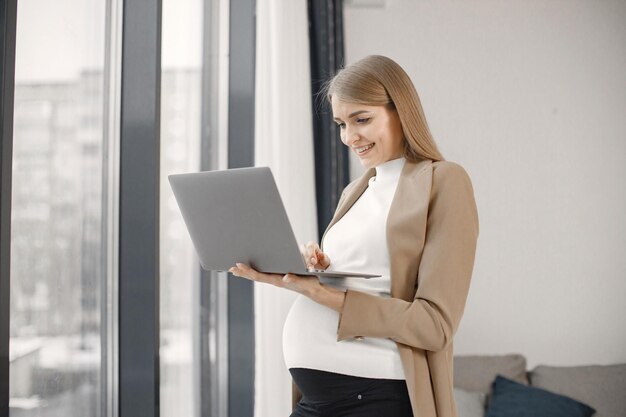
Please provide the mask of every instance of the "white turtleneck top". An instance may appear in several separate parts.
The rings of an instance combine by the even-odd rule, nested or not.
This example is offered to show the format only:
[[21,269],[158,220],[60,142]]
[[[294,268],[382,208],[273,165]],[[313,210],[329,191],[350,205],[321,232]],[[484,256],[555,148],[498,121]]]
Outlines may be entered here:
[[[331,260],[330,270],[380,274],[380,278],[367,279],[359,278],[321,278],[321,283],[343,289],[350,289],[386,297],[390,297],[390,265],[386,234],[386,220],[405,159],[401,158],[385,162],[376,167],[376,176],[371,178],[365,191],[342,218],[324,236],[323,248]],[[339,313],[302,295],[294,302],[287,317],[283,332],[283,349],[287,368],[305,368],[370,378],[405,379],[404,373],[396,343],[389,339],[373,338],[337,341]]]

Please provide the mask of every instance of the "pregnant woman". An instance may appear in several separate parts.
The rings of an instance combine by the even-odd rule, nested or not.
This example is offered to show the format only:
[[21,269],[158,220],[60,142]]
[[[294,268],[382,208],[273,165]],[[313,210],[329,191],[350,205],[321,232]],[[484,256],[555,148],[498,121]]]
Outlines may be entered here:
[[243,263],[229,269],[235,275],[285,288],[300,293],[286,320],[283,337],[285,362],[301,395],[291,417],[351,416],[368,417],[457,417],[453,393],[453,338],[463,313],[472,273],[478,235],[478,218],[471,180],[461,165],[444,160],[431,136],[417,92],[409,77],[396,62],[384,56],[369,56],[342,70],[326,84],[326,95],[341,133],[341,142],[358,156],[367,171],[343,190],[334,216],[319,245],[311,241],[301,249],[310,267],[380,274],[382,278],[323,278],[259,273]]

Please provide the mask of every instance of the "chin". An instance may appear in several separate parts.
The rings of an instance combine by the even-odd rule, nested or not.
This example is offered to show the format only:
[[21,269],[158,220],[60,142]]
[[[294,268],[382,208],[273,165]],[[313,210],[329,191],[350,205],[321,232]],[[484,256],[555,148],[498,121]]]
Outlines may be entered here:
[[378,165],[375,161],[363,160],[361,158],[360,162],[363,167],[367,169],[376,167]]

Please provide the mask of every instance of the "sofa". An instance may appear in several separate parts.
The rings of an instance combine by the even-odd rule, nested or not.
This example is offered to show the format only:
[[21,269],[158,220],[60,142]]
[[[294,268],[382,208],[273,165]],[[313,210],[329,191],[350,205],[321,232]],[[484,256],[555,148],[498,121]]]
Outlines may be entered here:
[[526,366],[526,359],[521,354],[454,356],[454,376],[455,396],[460,417],[522,417],[529,416],[544,417],[561,416],[626,417],[626,364],[557,367],[541,365],[529,371]]

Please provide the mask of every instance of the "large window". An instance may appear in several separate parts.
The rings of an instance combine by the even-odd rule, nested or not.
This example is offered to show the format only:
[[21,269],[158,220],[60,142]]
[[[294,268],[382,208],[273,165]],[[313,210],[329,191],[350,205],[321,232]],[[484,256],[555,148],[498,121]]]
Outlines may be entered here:
[[227,18],[228,2],[219,0],[163,0],[162,40],[161,107],[160,267],[160,301],[161,417],[189,416],[220,417],[226,415],[225,405],[226,401],[224,372],[226,347],[226,323],[225,300],[226,276],[202,272],[187,230],[167,179],[168,174],[225,168],[224,131],[221,121],[226,106],[218,101],[227,94],[227,84],[218,82],[224,75],[223,59],[226,54],[222,40],[226,36],[224,22]]
[[203,0],[163,0],[161,98],[161,149],[160,264],[161,280],[160,301],[161,345],[160,349],[161,369],[161,417],[193,416],[200,416],[201,371],[202,367],[200,352],[200,299],[199,294],[200,272],[194,250],[167,179],[167,174],[198,171],[200,167],[202,68],[202,32]]
[[104,117],[107,100],[105,92],[105,37],[106,17],[105,2],[94,0],[64,0],[60,2],[44,0],[19,1],[17,24],[15,104],[14,113],[11,273],[10,370],[10,416],[62,416],[69,417],[100,416],[105,374],[102,354],[106,339],[102,316],[106,274],[104,222],[107,204],[103,184],[103,164],[105,153]]
[[[17,19],[11,210],[9,409],[10,417],[82,417],[151,416],[158,410],[162,417],[227,416],[228,359],[226,274],[212,274],[202,271],[167,180],[169,174],[227,167],[226,139],[228,84],[228,0],[162,0],[158,2],[135,2],[119,0],[20,0]],[[156,94],[160,93],[160,117],[153,112]],[[159,170],[152,164],[157,153],[161,155]],[[160,72],[153,58],[161,55]],[[161,36],[161,51],[153,41]],[[8,198],[2,194],[3,209]],[[150,181],[159,181],[158,190]]]

